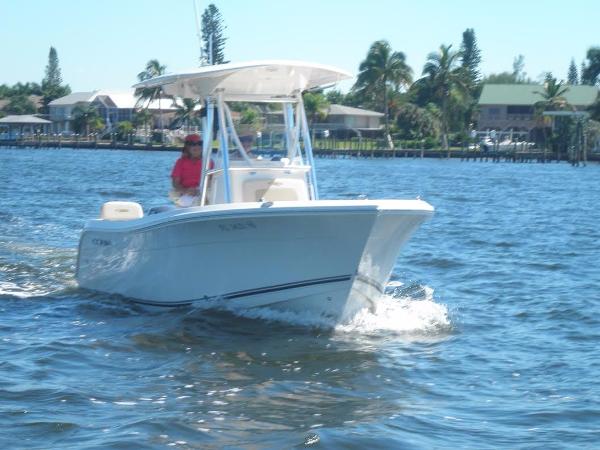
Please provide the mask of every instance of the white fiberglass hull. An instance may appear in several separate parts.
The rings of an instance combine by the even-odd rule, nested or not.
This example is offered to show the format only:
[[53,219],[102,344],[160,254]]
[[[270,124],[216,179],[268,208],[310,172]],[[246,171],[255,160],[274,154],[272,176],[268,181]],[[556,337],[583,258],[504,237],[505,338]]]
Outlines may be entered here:
[[249,308],[268,305],[277,308],[308,312],[341,320],[370,305],[373,299],[383,291],[402,245],[419,225],[433,213],[433,207],[420,200],[390,200],[376,201],[341,201],[277,202],[271,204],[249,203],[183,208],[122,222],[101,220],[90,221],[84,229],[80,241],[77,271],[77,279],[81,287],[103,292],[119,294],[147,304],[166,306],[175,306],[195,303],[227,308]]

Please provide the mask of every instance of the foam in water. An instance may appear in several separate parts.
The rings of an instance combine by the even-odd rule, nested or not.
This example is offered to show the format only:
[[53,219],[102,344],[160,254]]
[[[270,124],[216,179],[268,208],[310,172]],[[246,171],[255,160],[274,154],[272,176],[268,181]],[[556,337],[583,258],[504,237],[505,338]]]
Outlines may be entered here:
[[[328,318],[308,313],[276,310],[266,307],[233,311],[239,315],[249,318],[285,322],[297,325],[330,328],[340,333],[359,333],[364,334],[389,333],[389,332],[408,335],[434,335],[448,332],[451,327],[447,306],[434,302],[432,289],[426,286],[420,288],[420,295],[416,298],[412,296],[400,296],[396,294],[384,294],[375,303],[375,308],[372,312],[366,308],[360,311],[346,323],[338,324]],[[400,287],[401,282],[388,287]]]
[[[71,267],[75,258],[75,250],[59,248],[25,242],[7,240],[0,243],[0,275],[7,276],[7,280],[0,279],[0,295],[24,299],[35,297],[41,297],[56,293],[70,287],[76,286]],[[0,236],[0,241],[5,237]]]
[[41,288],[32,284],[24,286],[22,286],[12,282],[0,282],[0,295],[10,296],[24,299],[34,297],[44,296],[50,293],[50,291]]
[[450,322],[447,307],[434,301],[433,296],[433,290],[425,286],[426,295],[424,299],[416,299],[409,297],[397,297],[389,294],[383,295],[375,302],[375,311],[364,309],[360,311],[346,324],[340,324],[335,327],[338,332],[357,332],[368,334],[382,332],[390,332],[402,334],[408,334],[431,335],[450,330]]

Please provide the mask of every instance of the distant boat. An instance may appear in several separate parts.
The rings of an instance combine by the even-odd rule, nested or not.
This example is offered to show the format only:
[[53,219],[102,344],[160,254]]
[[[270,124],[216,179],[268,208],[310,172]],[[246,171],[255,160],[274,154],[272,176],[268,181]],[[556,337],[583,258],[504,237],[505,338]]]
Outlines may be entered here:
[[[152,210],[144,216],[141,205],[131,202],[109,202],[103,205],[101,218],[88,221],[81,235],[77,265],[77,279],[81,287],[125,296],[142,303],[161,306],[173,306],[195,304],[231,308],[269,307],[313,314],[344,321],[363,308],[371,308],[386,286],[401,247],[422,222],[432,216],[434,208],[423,200],[320,200],[308,127],[302,97],[303,91],[331,85],[350,76],[346,72],[327,66],[302,62],[263,61],[211,66],[159,77],[140,83],[134,87],[162,87],[166,94],[204,99],[206,110],[203,126],[204,146],[203,167],[208,167],[215,117],[218,124],[219,151],[214,156],[214,168],[203,173],[199,196],[192,207],[171,206]],[[228,101],[276,103],[282,106],[285,121],[286,153],[282,158],[256,159],[246,153],[232,121]]]
[[492,151],[502,152],[515,151],[524,151],[531,148],[536,144],[532,142],[520,142],[514,141],[510,139],[505,139],[501,141],[496,142],[489,137],[485,137],[479,144],[480,149],[485,152]]

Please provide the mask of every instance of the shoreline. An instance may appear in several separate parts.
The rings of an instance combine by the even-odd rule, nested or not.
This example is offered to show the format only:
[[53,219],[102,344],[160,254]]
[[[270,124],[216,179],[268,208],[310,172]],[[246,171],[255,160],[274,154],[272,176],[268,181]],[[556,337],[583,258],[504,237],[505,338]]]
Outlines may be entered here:
[[[536,162],[540,163],[561,162],[567,162],[575,165],[590,162],[600,162],[600,154],[596,153],[589,154],[585,159],[570,161],[565,154],[558,158],[554,152],[536,150],[532,151],[492,151],[484,152],[480,150],[464,150],[457,148],[448,151],[440,149],[372,149],[368,150],[346,149],[319,149],[313,148],[313,152],[316,157],[337,158],[399,158],[460,159],[464,161],[521,162]],[[89,141],[68,141],[63,140],[38,142],[24,141],[0,141],[0,148],[39,149],[45,149],[120,150],[147,151],[181,151],[181,146],[150,144],[135,144]]]

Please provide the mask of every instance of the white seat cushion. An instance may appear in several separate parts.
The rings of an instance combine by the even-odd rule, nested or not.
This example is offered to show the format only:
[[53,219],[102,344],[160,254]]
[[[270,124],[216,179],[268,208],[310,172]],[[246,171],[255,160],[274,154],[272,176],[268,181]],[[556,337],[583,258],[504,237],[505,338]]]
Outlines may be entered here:
[[121,221],[137,219],[143,217],[143,211],[141,205],[135,202],[117,201],[111,201],[103,204],[101,210],[100,218],[104,220],[115,221]]

